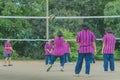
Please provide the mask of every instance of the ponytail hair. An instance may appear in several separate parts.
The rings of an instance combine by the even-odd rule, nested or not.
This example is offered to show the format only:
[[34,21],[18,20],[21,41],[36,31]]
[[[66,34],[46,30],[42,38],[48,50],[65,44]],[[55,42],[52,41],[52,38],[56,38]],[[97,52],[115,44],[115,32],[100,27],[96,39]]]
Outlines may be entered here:
[[63,36],[61,31],[58,31],[57,35],[58,37],[62,37]]

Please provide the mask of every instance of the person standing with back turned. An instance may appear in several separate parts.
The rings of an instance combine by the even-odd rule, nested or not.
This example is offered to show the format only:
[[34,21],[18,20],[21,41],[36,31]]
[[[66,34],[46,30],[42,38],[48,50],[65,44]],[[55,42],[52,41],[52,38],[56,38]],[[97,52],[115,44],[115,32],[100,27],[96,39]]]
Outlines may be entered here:
[[78,33],[76,40],[78,42],[79,48],[78,54],[78,58],[75,69],[75,72],[74,76],[79,76],[79,74],[82,68],[83,59],[85,58],[85,72],[86,76],[89,76],[90,72],[90,65],[92,58],[92,56],[95,52],[96,54],[96,45],[95,40],[96,42],[96,38],[94,34],[94,33],[89,30],[89,23],[88,22],[84,22],[82,25],[83,30]]
[[51,65],[48,67],[47,72],[50,71],[51,67],[52,69],[52,66],[58,57],[60,58],[60,67],[61,69],[59,70],[64,71],[64,63],[65,63],[64,59],[65,49],[64,42],[64,38],[62,36],[62,32],[60,30],[57,35],[58,37],[57,36],[54,40],[54,47],[53,54],[51,60]]
[[71,53],[70,45],[66,39],[65,41],[65,45],[64,43],[65,47],[65,63],[66,63],[68,62],[66,61],[71,62],[71,56],[70,51]]
[[113,71],[114,71],[114,51],[116,40],[114,35],[113,35],[111,27],[107,27],[105,30],[106,34],[104,36],[102,40],[103,42],[102,51],[104,62],[104,71],[108,71],[108,62],[110,62],[110,70]]

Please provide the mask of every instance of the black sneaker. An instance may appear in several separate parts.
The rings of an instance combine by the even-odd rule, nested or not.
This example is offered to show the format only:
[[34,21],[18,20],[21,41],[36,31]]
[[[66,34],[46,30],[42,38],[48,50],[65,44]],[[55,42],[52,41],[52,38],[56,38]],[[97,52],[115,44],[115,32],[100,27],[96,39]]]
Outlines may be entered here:
[[5,67],[7,67],[7,65],[2,65]]
[[49,72],[52,67],[52,65],[51,65],[47,68],[47,72]]
[[8,64],[8,66],[14,66],[12,64]]

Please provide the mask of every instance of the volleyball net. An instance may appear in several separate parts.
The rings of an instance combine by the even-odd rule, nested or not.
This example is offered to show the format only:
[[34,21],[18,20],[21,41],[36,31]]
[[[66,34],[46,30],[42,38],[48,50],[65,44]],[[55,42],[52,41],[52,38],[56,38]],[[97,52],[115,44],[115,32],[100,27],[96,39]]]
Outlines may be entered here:
[[[1,36],[0,40],[4,40],[2,41],[9,39],[13,41],[47,41],[46,36],[47,32],[46,27],[46,21],[47,17],[49,19],[49,17],[39,16],[0,16],[1,23],[0,27],[1,27]],[[104,22],[107,21],[108,21],[108,24],[112,21],[114,20],[115,21],[120,19],[120,16],[63,16],[65,17],[56,16],[55,19],[56,20],[50,21],[50,19],[48,24],[49,31],[48,36],[49,34],[49,39],[53,40],[55,35],[55,31],[62,30],[68,30],[66,31],[73,33],[74,37],[81,29],[81,26],[80,26],[84,20],[88,21],[90,24],[90,28],[94,33],[95,31],[96,37],[97,35],[97,40],[101,40],[104,34],[104,28],[109,26],[112,27],[113,31],[113,33],[115,33],[116,39],[119,40],[120,38],[119,34],[114,32],[118,31],[119,30],[119,26],[117,24],[115,25],[110,24],[112,25],[107,25],[107,23]],[[70,39],[68,35],[67,41],[68,40],[71,41],[75,41],[75,38]],[[6,36],[2,34],[3,34],[6,33]],[[6,32],[3,32],[4,31]]]
[[[44,47],[45,43],[48,39],[47,40],[46,35],[48,32],[49,39],[53,41],[54,37],[56,37],[57,31],[61,30],[65,39],[68,40],[71,46],[71,50],[74,58],[76,59],[77,55],[74,56],[74,54],[77,54],[77,45],[75,41],[77,36],[78,32],[82,30],[81,24],[85,21],[89,22],[90,26],[90,30],[94,32],[97,38],[97,43],[98,53],[102,52],[101,51],[101,40],[105,33],[104,29],[107,27],[112,27],[113,32],[116,37],[117,43],[117,50],[115,51],[119,52],[119,48],[120,32],[120,28],[119,24],[113,22],[115,21],[119,21],[120,17],[120,16],[63,16],[65,17],[60,16],[56,16],[54,20],[49,20],[49,18],[50,17],[40,16],[0,16],[0,22],[1,20],[0,29],[0,39],[2,47],[4,43],[4,42],[9,39],[11,42],[14,48],[17,49],[18,53],[20,53],[21,56],[32,56],[32,58],[38,58],[42,59],[44,55]],[[47,18],[49,21],[48,24],[48,31],[47,33],[46,20]],[[118,56],[119,54],[116,56]]]

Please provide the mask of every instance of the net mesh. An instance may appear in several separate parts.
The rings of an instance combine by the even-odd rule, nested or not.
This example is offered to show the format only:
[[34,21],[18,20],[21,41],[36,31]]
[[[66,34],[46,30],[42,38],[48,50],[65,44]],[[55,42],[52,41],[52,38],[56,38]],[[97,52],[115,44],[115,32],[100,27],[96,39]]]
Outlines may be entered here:
[[[47,40],[46,37],[46,19],[50,17],[43,17],[25,16],[0,16],[0,22],[1,20],[0,29],[0,36],[1,46],[3,46],[5,41],[9,39],[11,42],[14,48],[14,50],[15,48],[18,54],[19,52],[19,56],[24,57],[29,57],[37,59],[43,59],[44,57],[44,46]],[[101,44],[102,44],[101,40],[105,33],[104,29],[109,25],[104,24],[105,21],[110,20],[114,20],[119,19],[120,16],[72,16],[64,17],[56,16],[54,20],[50,21],[49,19],[49,39],[53,41],[53,40],[57,33],[57,31],[61,30],[65,39],[68,40],[71,46],[72,59],[77,59],[77,44],[75,41],[76,36],[80,30],[82,30],[81,26],[80,26],[83,22],[84,21],[88,21],[90,24],[90,30],[92,30],[95,34],[97,38],[97,53],[101,53]],[[119,26],[117,25],[111,25],[111,26],[116,37],[117,41],[116,47],[117,47],[115,52],[119,54],[115,55],[117,58],[118,60],[120,55],[119,52],[119,41],[120,37]],[[99,54],[99,55],[95,57],[99,57],[98,56],[102,57],[103,56]],[[105,25],[100,25],[103,24]],[[117,34],[116,32],[117,30]]]
[[[38,17],[32,16],[0,16],[1,26],[0,32],[1,30],[0,36],[1,34],[1,38],[0,40],[5,40],[10,39],[14,41],[18,40],[19,41],[46,41],[46,33],[47,35],[46,28],[46,19],[50,17],[48,17],[40,16],[42,17],[36,16]],[[105,33],[103,30],[105,30],[103,29],[109,25],[101,25],[102,24],[107,20],[116,20],[120,18],[120,16],[66,16],[68,17],[64,16],[64,17],[57,16],[56,15],[55,20],[49,21],[49,34],[48,34],[50,39],[54,39],[54,33],[60,29],[65,29],[70,32],[73,32],[73,35],[76,36],[77,34],[81,29],[81,25],[83,21],[87,21],[89,22],[91,27],[90,28],[96,35],[97,36],[97,40],[101,40],[101,39]],[[119,26],[115,25],[110,25],[112,27],[113,31],[113,33],[117,31],[119,31]],[[120,39],[119,32],[117,33],[115,33],[116,39],[118,40]],[[70,41],[75,41],[74,37],[73,39],[65,38],[68,39]],[[2,33],[6,33],[6,35],[2,35]],[[35,30],[34,31],[34,32],[31,31]],[[19,32],[16,32],[17,31]]]

